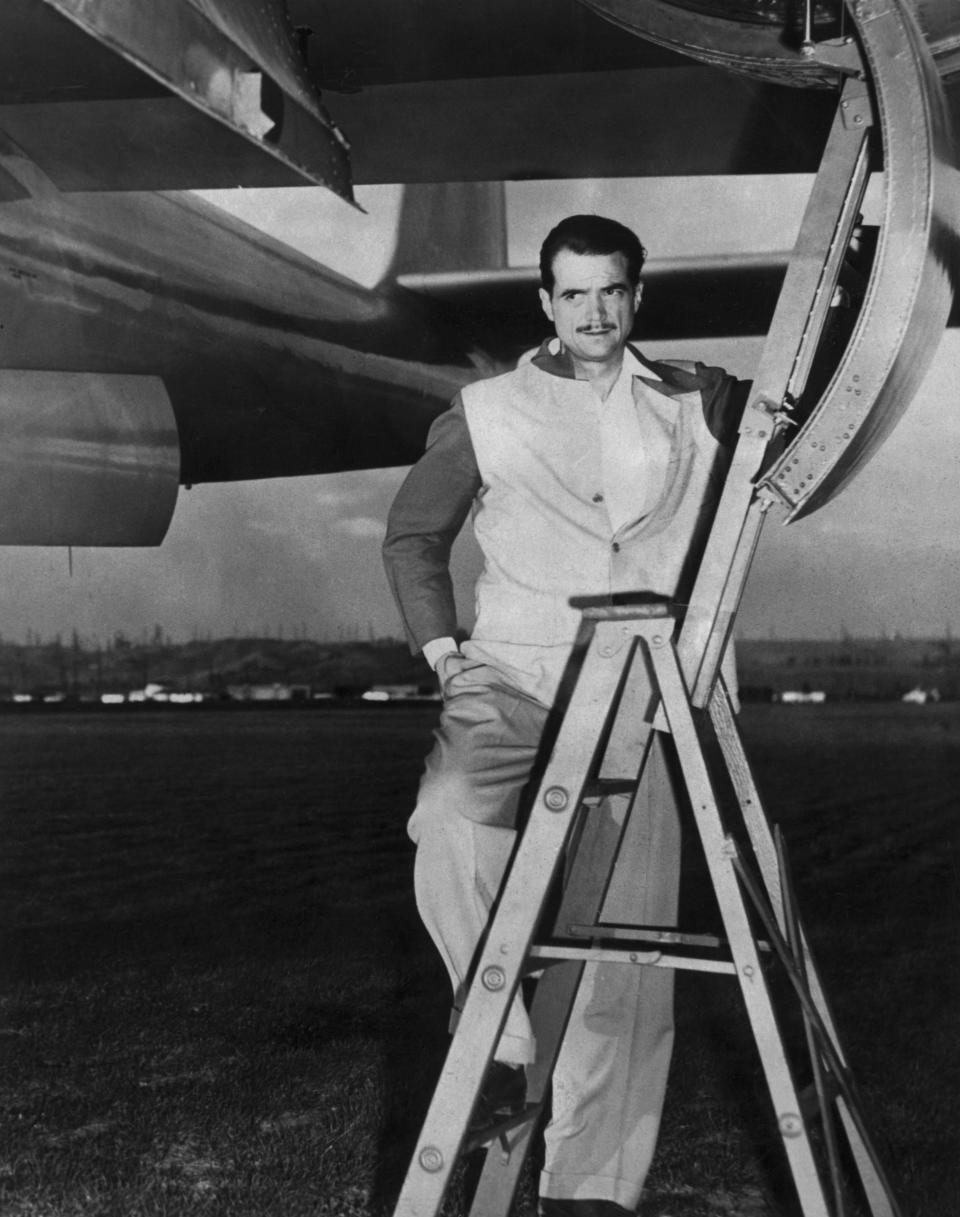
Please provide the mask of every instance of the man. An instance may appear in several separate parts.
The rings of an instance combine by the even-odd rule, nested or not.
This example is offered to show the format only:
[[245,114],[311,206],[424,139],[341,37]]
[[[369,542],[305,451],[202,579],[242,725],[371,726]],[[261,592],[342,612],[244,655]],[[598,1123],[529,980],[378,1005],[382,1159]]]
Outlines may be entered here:
[[[628,344],[641,297],[640,273],[646,252],[630,229],[599,216],[572,216],[547,236],[541,252],[541,304],[557,335],[510,373],[467,386],[430,431],[425,454],[410,472],[391,509],[384,549],[386,567],[412,649],[422,651],[440,680],[445,705],[408,829],[417,846],[415,880],[418,908],[457,989],[463,985],[514,846],[517,808],[580,621],[570,597],[644,591],[672,598],[686,594],[742,404],[741,386],[717,368],[646,360]],[[607,966],[587,967],[554,1076],[540,1203],[542,1217],[622,1217],[636,1209],[656,1139],[672,1044],[672,977],[668,970]],[[641,923],[675,923],[680,834],[661,751],[655,747],[629,828],[638,862],[629,899]],[[523,1070],[537,1051],[520,997],[511,1009],[481,1100],[491,1111],[523,1099]],[[485,564],[476,587],[476,620],[471,639],[458,647],[449,558],[452,543],[470,512]]]

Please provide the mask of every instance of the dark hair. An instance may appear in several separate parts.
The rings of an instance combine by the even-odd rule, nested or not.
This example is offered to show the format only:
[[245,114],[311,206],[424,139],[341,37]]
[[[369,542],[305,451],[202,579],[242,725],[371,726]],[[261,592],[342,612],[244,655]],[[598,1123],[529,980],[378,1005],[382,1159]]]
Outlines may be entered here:
[[540,251],[540,271],[542,287],[551,295],[554,285],[553,263],[558,253],[565,249],[577,254],[601,255],[621,252],[626,259],[628,276],[631,286],[636,287],[647,252],[637,237],[630,229],[616,221],[593,214],[569,216],[556,225],[546,237]]

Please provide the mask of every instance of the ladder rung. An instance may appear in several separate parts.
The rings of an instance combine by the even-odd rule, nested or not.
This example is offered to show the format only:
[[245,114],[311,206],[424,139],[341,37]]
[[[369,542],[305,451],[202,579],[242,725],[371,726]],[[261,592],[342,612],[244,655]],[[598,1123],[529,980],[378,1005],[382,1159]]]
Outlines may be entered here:
[[[727,940],[713,935],[689,934],[677,931],[659,930],[638,927],[609,925],[598,923],[594,925],[568,924],[567,931],[571,936],[589,938],[594,941],[612,940],[630,942],[653,942],[666,945],[675,945],[722,949],[728,947]],[[754,943],[760,952],[769,953],[772,949],[770,943],[765,940],[757,939]]]
[[666,955],[659,951],[632,951],[629,946],[619,947],[575,947],[558,944],[545,943],[531,947],[528,958],[555,962],[568,961],[599,962],[668,968],[729,974],[736,974],[735,965],[730,961],[670,955]]
[[581,803],[591,807],[597,806],[604,798],[618,794],[633,794],[638,782],[634,779],[619,779],[595,778],[588,781],[581,796]]
[[582,937],[596,939],[652,942],[668,945],[680,945],[713,948],[719,948],[727,946],[726,940],[714,935],[700,934],[691,934],[673,930],[658,930],[646,928],[598,923],[594,925],[572,924],[567,926],[568,933],[575,937]]

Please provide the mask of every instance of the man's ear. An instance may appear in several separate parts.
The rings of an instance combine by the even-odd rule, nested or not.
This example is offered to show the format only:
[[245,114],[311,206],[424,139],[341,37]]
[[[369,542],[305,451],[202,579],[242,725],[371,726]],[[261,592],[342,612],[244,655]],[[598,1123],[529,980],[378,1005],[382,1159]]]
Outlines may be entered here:
[[643,292],[643,284],[638,282],[638,283],[634,291],[634,302],[635,310],[639,308]]
[[542,309],[549,321],[554,322],[554,315],[551,297],[543,287],[539,288],[539,295]]

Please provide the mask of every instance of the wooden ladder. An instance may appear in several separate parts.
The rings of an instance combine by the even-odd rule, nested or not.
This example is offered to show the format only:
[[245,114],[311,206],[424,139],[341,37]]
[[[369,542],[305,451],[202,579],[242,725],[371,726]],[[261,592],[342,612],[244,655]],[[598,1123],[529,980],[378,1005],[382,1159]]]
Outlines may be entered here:
[[[524,1111],[481,1134],[489,1146],[470,1217],[507,1217],[531,1140],[549,1099],[549,1083],[584,965],[595,963],[727,973],[738,980],[804,1217],[843,1217],[846,1187],[838,1133],[845,1133],[862,1189],[874,1217],[896,1217],[900,1213],[871,1142],[796,909],[782,847],[764,815],[722,679],[704,712],[692,707],[674,639],[676,623],[669,604],[585,607],[577,651],[583,662],[478,958],[473,979],[396,1209],[396,1217],[435,1217],[461,1152],[478,1144],[469,1133],[472,1112],[514,996],[524,976],[543,970],[530,1013],[537,1040],[537,1062],[528,1071],[528,1101]],[[590,839],[596,806],[609,794],[638,788],[651,749],[671,738],[722,918],[724,936],[685,934],[658,926],[607,925],[598,919],[613,868],[631,862],[617,856],[618,840],[609,841],[604,858]],[[779,1026],[766,973],[779,960],[803,1016],[811,1083],[806,1093],[799,1090]],[[538,933],[555,879],[566,868],[567,881],[553,933]],[[590,858],[589,870],[576,865],[580,854]],[[819,1136],[811,1138],[811,1119],[819,1122]],[[635,711],[646,703],[647,713],[639,722]]]
[[[534,1131],[548,1104],[550,1080],[583,969],[590,962],[729,973],[739,981],[787,1157],[805,1217],[844,1217],[844,1162],[839,1136],[845,1136],[859,1184],[873,1217],[897,1217],[900,1213],[870,1141],[793,898],[783,844],[768,827],[720,670],[764,517],[777,498],[761,479],[809,379],[848,244],[857,225],[868,174],[869,105],[854,79],[844,89],[789,264],[694,587],[681,619],[671,604],[585,605],[570,672],[578,674],[478,957],[474,977],[396,1209],[396,1217],[435,1217],[468,1136],[471,1114],[514,995],[525,975],[542,972],[530,1012],[537,1039],[537,1060],[528,1070],[527,1108],[487,1136],[489,1147],[470,1217],[506,1217]],[[632,864],[595,840],[601,817],[590,813],[611,793],[641,790],[654,751],[674,749],[723,920],[723,937],[683,934],[667,926],[605,925],[599,919],[614,868]],[[799,1092],[777,1023],[766,975],[771,962],[783,969],[804,1024],[811,1089]],[[543,912],[561,871],[566,872],[556,933],[542,933]],[[851,98],[858,101],[856,123],[845,118]],[[820,1125],[812,1138],[811,1117]]]

